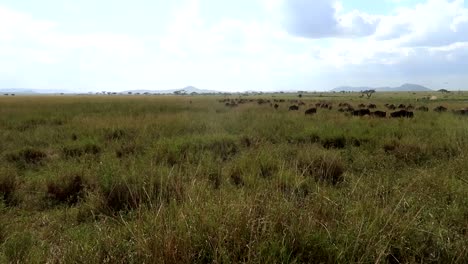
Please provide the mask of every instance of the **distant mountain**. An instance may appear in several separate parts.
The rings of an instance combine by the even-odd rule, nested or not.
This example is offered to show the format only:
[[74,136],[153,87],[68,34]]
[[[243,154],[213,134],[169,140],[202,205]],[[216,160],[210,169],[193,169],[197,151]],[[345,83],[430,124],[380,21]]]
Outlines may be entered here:
[[159,90],[131,90],[121,92],[123,93],[128,93],[130,92],[136,94],[134,93],[139,93],[144,94],[142,93],[161,94],[171,94],[177,91],[185,92],[187,94],[195,93],[199,94],[216,93],[220,93],[219,91],[202,89],[199,89],[193,86],[188,86],[182,89]]
[[375,90],[378,92],[404,92],[406,91],[411,92],[415,92],[434,91],[424,86],[423,86],[415,84],[404,84],[398,87],[358,87],[344,86],[335,88],[330,91],[334,92],[338,92],[342,91],[351,92],[358,92],[366,90]]
[[14,94],[35,94],[33,95],[40,94],[48,94],[73,93],[73,92],[67,90],[55,89],[38,89],[20,88],[0,88],[0,94],[7,94],[5,93]]

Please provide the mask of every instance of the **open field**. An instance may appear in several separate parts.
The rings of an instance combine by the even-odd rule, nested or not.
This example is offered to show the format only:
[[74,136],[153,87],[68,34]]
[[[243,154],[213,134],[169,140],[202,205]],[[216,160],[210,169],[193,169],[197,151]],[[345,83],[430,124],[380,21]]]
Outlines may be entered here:
[[[295,95],[263,95],[244,99],[287,99],[276,110],[267,103],[260,105],[255,101],[231,107],[226,107],[222,96],[76,96],[0,97],[0,263],[222,263],[237,262],[260,263],[468,263],[468,116],[456,115],[450,111],[468,107],[468,93],[454,93],[447,95],[438,94],[439,101],[416,100],[429,95],[424,93],[377,93],[370,99],[359,98],[357,94],[307,94],[300,98]],[[428,112],[414,110],[414,118],[391,118],[357,117],[338,111],[338,104],[345,102],[353,105],[375,103],[379,110],[388,111],[384,103],[428,106]],[[309,105],[325,100],[333,105],[332,110],[318,108],[316,115],[303,115]],[[291,99],[305,102],[299,111],[288,111]],[[450,110],[439,114],[431,109],[441,105]]]

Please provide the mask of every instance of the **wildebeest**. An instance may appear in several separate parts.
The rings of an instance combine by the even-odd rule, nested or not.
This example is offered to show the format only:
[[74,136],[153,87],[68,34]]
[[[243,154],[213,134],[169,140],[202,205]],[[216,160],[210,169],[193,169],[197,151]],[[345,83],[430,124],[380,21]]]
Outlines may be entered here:
[[395,110],[396,108],[397,107],[393,104],[387,104],[386,107],[390,110]]
[[231,103],[227,102],[229,103],[225,103],[225,106],[230,107],[236,107],[239,105],[234,102],[229,102]]
[[374,109],[378,107],[374,104],[369,104],[367,107],[370,109]]
[[468,108],[464,108],[464,109],[457,110],[453,110],[454,115],[455,114],[462,115],[468,115]]
[[316,113],[317,113],[317,109],[315,108],[311,108],[309,110],[308,108],[305,112],[305,115],[312,115]]
[[413,110],[414,109],[414,105],[413,107],[411,104],[407,106],[406,109],[407,110]]
[[406,109],[406,106],[404,104],[400,104],[397,108],[402,109]]
[[371,116],[382,118],[385,118],[387,115],[387,113],[383,111],[373,111],[375,112],[371,112]]
[[361,116],[370,115],[370,110],[368,109],[358,109],[360,110],[356,110],[352,112],[353,116]]
[[447,110],[447,108],[443,106],[439,106],[433,109],[435,110],[433,111],[441,113],[442,112],[446,112]]
[[367,106],[364,104],[359,104],[358,107],[360,108],[364,108]]
[[404,109],[391,113],[391,117],[395,118],[404,117],[409,118],[413,118],[414,116],[413,112],[405,110],[406,109]]
[[289,107],[289,111],[295,111],[299,110],[299,106],[295,105],[293,105]]
[[275,104],[274,107],[276,109],[278,109],[279,105],[277,104]]
[[426,106],[421,106],[419,107],[415,110],[427,112],[429,111],[429,108]]

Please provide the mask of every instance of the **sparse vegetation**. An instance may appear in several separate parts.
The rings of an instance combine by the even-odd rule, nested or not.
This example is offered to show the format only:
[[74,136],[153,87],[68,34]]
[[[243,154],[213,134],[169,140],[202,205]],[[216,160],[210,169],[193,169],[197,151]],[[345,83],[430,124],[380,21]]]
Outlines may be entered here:
[[[0,263],[224,263],[235,262],[260,263],[468,263],[468,233],[466,221],[468,214],[468,118],[451,110],[465,109],[468,93],[449,93],[444,101],[417,101],[427,93],[378,93],[366,97],[356,93],[286,94],[247,96],[197,96],[193,95],[161,96],[30,97],[22,96],[0,98],[0,160],[3,164],[0,170]],[[367,114],[357,115],[338,109],[340,103],[345,107],[372,106],[376,111],[399,111],[383,105],[412,106],[415,110],[413,118],[374,117]],[[315,105],[317,114],[305,115],[304,111]],[[293,104],[300,111],[288,111]]]

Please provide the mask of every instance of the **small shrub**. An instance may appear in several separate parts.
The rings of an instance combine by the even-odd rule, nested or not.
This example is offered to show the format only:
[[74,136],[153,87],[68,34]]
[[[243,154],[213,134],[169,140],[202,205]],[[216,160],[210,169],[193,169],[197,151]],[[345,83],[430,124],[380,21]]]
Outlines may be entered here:
[[47,183],[47,193],[49,198],[62,203],[66,203],[71,205],[75,204],[83,197],[84,193],[84,185],[82,177],[77,175],[70,177],[71,176],[64,177],[54,182]]

